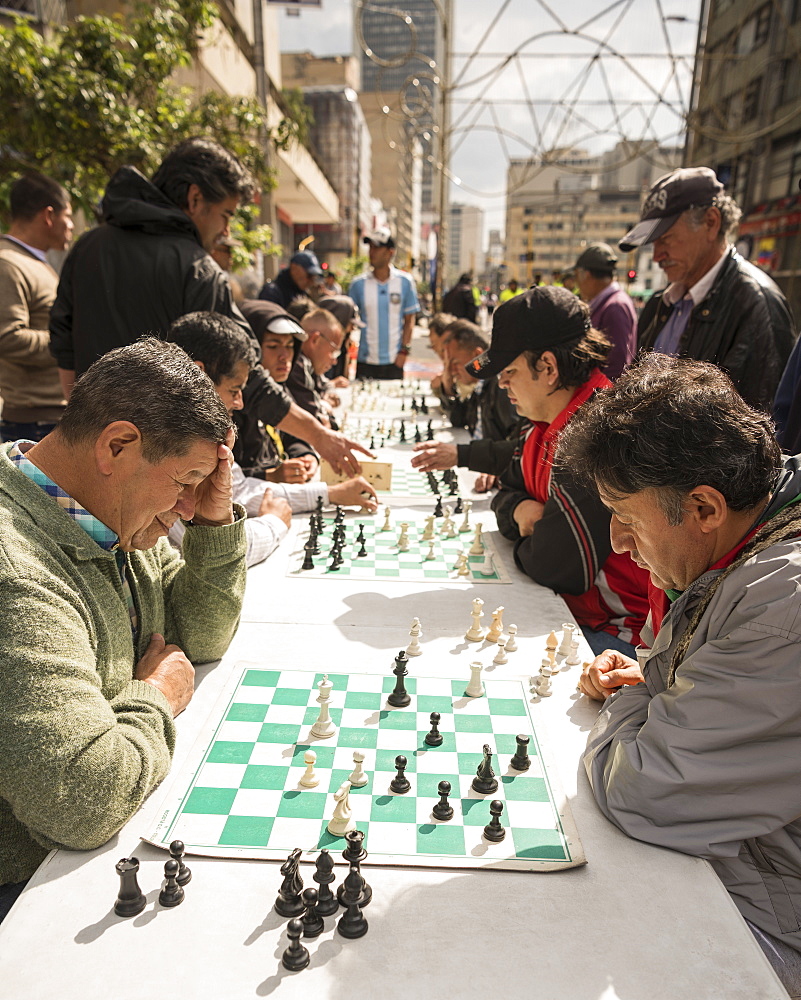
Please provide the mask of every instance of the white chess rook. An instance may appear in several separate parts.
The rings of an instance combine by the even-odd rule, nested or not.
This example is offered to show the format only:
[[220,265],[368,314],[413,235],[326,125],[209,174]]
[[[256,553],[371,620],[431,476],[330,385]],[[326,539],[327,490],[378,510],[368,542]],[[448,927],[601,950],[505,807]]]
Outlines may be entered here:
[[468,697],[475,698],[485,695],[485,689],[481,677],[483,666],[480,662],[475,661],[470,664],[471,678],[465,692]]
[[570,650],[570,646],[572,639],[573,633],[576,627],[573,623],[567,623],[562,624],[563,636],[558,651],[559,656],[567,656]]

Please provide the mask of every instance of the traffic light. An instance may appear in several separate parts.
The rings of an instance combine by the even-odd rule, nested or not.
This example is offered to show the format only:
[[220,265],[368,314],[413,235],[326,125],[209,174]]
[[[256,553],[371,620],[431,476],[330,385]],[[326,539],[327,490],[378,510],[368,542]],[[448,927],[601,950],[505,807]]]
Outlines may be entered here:
[[630,269],[627,273],[627,280],[630,285],[637,277],[637,273],[635,269]]

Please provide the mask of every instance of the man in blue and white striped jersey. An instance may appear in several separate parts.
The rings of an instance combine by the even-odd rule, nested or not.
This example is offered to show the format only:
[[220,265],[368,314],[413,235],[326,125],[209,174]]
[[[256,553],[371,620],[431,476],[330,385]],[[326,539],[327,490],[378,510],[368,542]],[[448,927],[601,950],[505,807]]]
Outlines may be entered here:
[[356,302],[366,326],[361,332],[358,355],[356,378],[402,379],[404,365],[409,353],[415,316],[420,311],[413,276],[391,265],[395,250],[395,242],[389,229],[381,227],[363,238],[369,249],[370,271],[355,278],[347,294]]

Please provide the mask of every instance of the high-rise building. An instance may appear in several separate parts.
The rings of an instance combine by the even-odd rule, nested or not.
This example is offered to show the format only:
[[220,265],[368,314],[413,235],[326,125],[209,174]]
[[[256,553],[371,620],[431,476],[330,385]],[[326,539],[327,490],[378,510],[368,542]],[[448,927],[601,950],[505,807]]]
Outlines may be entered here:
[[754,0],[721,0],[706,5],[705,42],[696,67],[697,98],[689,120],[687,164],[712,167],[744,212],[737,241],[740,252],[771,275],[785,293],[797,318],[801,313],[801,194],[797,188],[801,174],[801,62],[797,56],[801,42],[801,3],[796,0],[761,2]]
[[470,273],[476,278],[483,270],[484,260],[483,241],[484,211],[476,205],[452,203],[449,210],[448,265],[444,279],[446,287],[454,283],[462,273]]
[[[392,0],[374,0],[368,7],[356,11],[357,51],[360,55],[362,72],[361,103],[372,138],[373,158],[373,191],[386,207],[396,232],[399,265],[408,266],[419,259],[420,241],[419,222],[422,215],[430,214],[436,202],[437,174],[427,155],[437,152],[434,133],[429,129],[438,116],[439,89],[433,77],[441,70],[443,51],[441,19],[435,0],[405,0],[400,7]],[[419,191],[415,190],[415,177],[419,178]]]

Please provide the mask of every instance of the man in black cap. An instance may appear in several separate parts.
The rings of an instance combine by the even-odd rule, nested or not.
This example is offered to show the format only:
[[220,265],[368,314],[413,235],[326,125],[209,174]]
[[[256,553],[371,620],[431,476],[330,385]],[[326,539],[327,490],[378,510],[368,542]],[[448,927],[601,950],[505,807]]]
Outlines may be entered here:
[[536,582],[554,590],[564,598],[594,653],[610,648],[633,655],[648,612],[647,573],[632,562],[628,553],[612,553],[610,538],[610,514],[593,489],[583,485],[571,470],[552,465],[559,435],[579,407],[611,383],[600,370],[609,352],[609,342],[591,326],[588,307],[564,287],[542,286],[531,288],[495,310],[490,349],[467,365],[469,373],[480,380],[496,376],[523,421],[516,450],[501,478],[502,489],[492,501],[501,534],[514,541],[514,556],[518,567]]
[[611,247],[604,243],[590,243],[578,258],[574,267],[575,281],[582,299],[589,305],[592,325],[606,336],[612,346],[603,373],[612,381],[633,361],[637,348],[637,322],[636,313],[630,297],[614,278],[618,259]]
[[310,251],[299,251],[292,256],[288,266],[280,271],[274,281],[265,283],[259,294],[260,299],[277,303],[286,309],[294,299],[308,295],[323,273],[316,255]]
[[360,334],[356,378],[391,379],[402,379],[404,366],[409,354],[416,313],[420,311],[414,281],[411,275],[394,267],[395,241],[389,229],[382,226],[363,238],[369,249],[370,271],[355,278],[349,289],[349,295],[357,305],[366,325]]
[[784,294],[766,274],[741,257],[727,239],[736,228],[742,213],[710,168],[696,167],[676,170],[658,179],[645,201],[640,222],[618,244],[626,252],[652,242],[654,262],[664,270],[671,284],[651,298],[640,316],[638,327],[639,347],[671,355],[713,362],[728,372],[738,391],[750,404],[768,410],[797,334]]

